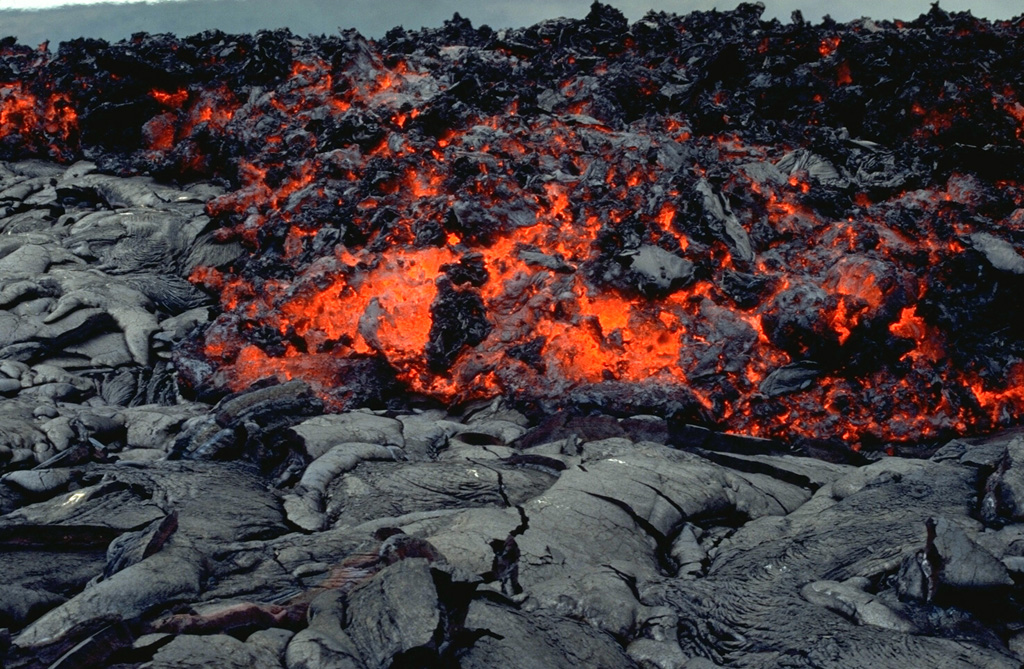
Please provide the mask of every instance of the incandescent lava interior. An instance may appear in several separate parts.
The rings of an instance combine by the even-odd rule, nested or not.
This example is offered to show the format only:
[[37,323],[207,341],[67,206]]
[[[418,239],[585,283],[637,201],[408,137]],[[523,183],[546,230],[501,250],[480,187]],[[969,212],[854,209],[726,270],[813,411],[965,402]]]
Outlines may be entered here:
[[0,152],[5,157],[89,158],[118,173],[148,172],[173,182],[216,178],[231,188],[206,206],[219,239],[246,247],[245,260],[196,270],[190,279],[219,296],[220,314],[176,354],[184,390],[210,398],[271,377],[305,379],[333,409],[393,405],[414,394],[449,403],[504,395],[551,409],[572,401],[671,414],[731,432],[780,439],[841,439],[851,445],[925,441],[1018,423],[1024,413],[1024,255],[1024,80],[1024,19],[994,23],[937,9],[911,22],[764,22],[758,6],[682,16],[653,14],[630,26],[616,9],[595,3],[587,17],[498,32],[455,17],[441,29],[394,30],[375,42],[350,32],[304,40],[280,30],[231,42],[217,32],[179,39],[141,34],[117,45],[78,39],[51,53],[4,42],[0,72]]

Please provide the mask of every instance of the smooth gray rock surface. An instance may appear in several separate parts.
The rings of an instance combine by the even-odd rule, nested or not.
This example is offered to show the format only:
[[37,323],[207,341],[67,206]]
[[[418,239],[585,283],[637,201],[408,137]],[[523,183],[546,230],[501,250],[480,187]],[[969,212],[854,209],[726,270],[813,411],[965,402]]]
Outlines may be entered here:
[[428,561],[420,557],[401,561],[382,570],[370,580],[353,591],[348,600],[349,611],[346,632],[359,650],[368,667],[381,668],[391,666],[395,657],[407,654],[410,650],[430,644],[441,620],[438,595]]

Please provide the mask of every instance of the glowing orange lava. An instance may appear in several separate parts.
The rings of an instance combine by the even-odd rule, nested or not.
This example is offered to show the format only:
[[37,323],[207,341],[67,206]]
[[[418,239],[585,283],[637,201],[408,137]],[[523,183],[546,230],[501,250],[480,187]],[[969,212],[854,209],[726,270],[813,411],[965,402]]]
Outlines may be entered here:
[[[674,399],[683,418],[758,437],[871,441],[928,439],[1019,422],[1024,415],[1024,363],[1010,354],[990,365],[955,356],[961,344],[972,342],[943,300],[970,294],[982,303],[1007,286],[1005,265],[1024,231],[1024,191],[1013,174],[997,174],[1001,155],[970,127],[979,114],[1016,150],[1024,136],[1024,108],[1011,85],[980,74],[976,85],[953,78],[894,92],[897,118],[865,120],[878,76],[859,53],[867,42],[835,25],[785,31],[762,22],[733,63],[721,54],[698,58],[708,45],[678,19],[654,17],[677,29],[657,33],[690,46],[658,54],[640,28],[605,47],[582,40],[589,29],[536,37],[530,49],[496,36],[483,48],[456,43],[429,49],[393,49],[350,35],[310,43],[286,39],[265,73],[254,50],[206,52],[196,71],[224,74],[139,84],[130,72],[72,76],[58,93],[51,79],[0,84],[0,146],[13,154],[81,158],[79,127],[107,103],[92,97],[93,77],[115,92],[136,85],[143,147],[116,147],[127,166],[176,179],[217,178],[233,188],[206,204],[216,242],[239,243],[250,252],[241,262],[193,270],[191,280],[219,298],[222,312],[191,351],[210,375],[184,382],[235,391],[267,378],[304,379],[334,408],[347,408],[346,363],[369,360],[390,372],[404,390],[448,403],[504,395],[556,403],[591,385],[624,382]],[[45,70],[48,55],[22,55]],[[942,162],[963,154],[968,164],[951,168]],[[227,58],[245,58],[246,65],[217,67]],[[773,85],[792,86],[778,101]],[[718,68],[704,78],[701,63]]]

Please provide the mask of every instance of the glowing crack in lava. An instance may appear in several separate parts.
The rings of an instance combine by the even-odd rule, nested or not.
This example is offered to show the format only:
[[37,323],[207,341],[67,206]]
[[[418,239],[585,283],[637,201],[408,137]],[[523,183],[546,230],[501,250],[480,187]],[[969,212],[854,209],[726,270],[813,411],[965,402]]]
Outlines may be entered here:
[[[505,395],[555,406],[591,389],[613,388],[627,406],[631,387],[673,398],[685,418],[746,434],[780,438],[840,438],[850,443],[923,440],[1017,423],[1024,414],[1024,335],[1018,305],[1023,273],[1022,104],[995,62],[983,78],[967,78],[988,39],[1020,50],[1021,24],[992,24],[935,10],[917,28],[891,24],[814,27],[761,22],[750,5],[725,14],[656,15],[630,27],[613,9],[597,4],[585,20],[551,23],[502,35],[455,20],[440,31],[394,32],[377,44],[349,34],[316,42],[260,39],[229,52],[198,38],[178,48],[217,73],[140,91],[140,147],[125,158],[138,168],[173,178],[221,176],[234,188],[206,206],[222,241],[242,243],[250,253],[242,263],[196,269],[191,279],[219,296],[223,313],[177,353],[185,389],[202,394],[240,390],[267,377],[305,379],[333,408],[388,404],[414,393],[449,403]],[[3,97],[4,137],[26,135],[18,125],[69,105]],[[916,84],[885,93],[904,61],[878,66],[874,54],[903,47],[912,29],[916,52],[905,56]],[[276,59],[249,82],[233,58],[249,67],[270,51]],[[380,392],[362,375],[367,371],[395,382]],[[139,36],[139,50],[159,51]]]

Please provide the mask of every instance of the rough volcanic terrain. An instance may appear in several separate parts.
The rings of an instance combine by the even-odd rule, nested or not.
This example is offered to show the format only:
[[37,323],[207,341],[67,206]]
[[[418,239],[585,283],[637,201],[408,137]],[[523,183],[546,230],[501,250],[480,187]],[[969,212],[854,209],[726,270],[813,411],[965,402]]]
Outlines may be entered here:
[[299,39],[286,31],[182,38],[142,34],[116,44],[78,39],[50,52],[0,40],[0,629],[0,664],[6,667],[808,667],[1020,667],[1024,658],[1024,432],[1024,333],[1019,305],[1024,282],[1024,104],[1024,19],[993,23],[935,9],[913,22],[761,22],[759,6],[683,16],[652,14],[630,26],[614,8],[595,3],[587,17],[498,32],[455,17],[441,29]]

